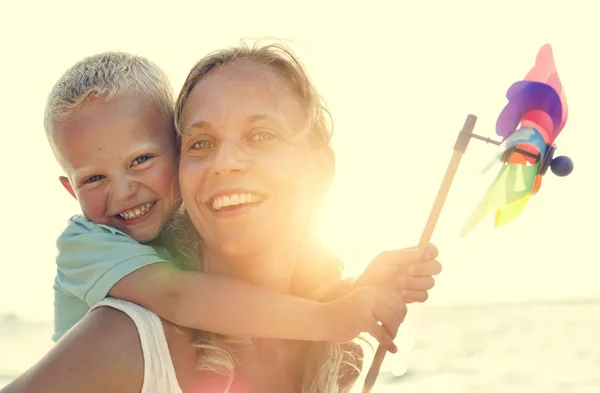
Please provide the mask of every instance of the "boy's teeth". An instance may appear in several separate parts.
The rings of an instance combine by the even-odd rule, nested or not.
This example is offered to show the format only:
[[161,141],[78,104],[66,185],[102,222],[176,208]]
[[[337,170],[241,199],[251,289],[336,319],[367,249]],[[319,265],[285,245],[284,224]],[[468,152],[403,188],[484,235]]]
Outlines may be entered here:
[[147,203],[139,206],[134,209],[133,209],[120,213],[119,214],[120,217],[127,220],[129,219],[133,219],[141,216],[147,213],[150,209],[153,206],[154,202],[149,202]]
[[254,194],[246,193],[241,194],[234,194],[221,196],[214,199],[212,205],[213,210],[218,211],[224,207],[239,205],[244,204],[249,204],[256,203],[260,201],[260,196]]

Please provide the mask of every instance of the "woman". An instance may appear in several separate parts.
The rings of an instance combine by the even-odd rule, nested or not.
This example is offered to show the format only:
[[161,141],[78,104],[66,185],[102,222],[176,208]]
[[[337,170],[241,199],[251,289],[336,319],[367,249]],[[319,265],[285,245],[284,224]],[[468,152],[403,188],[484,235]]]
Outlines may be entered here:
[[[216,52],[202,59],[190,72],[176,105],[176,124],[180,135],[181,155],[179,180],[186,212],[171,228],[172,233],[196,233],[187,225],[192,224],[200,237],[192,239],[181,238],[180,250],[202,262],[190,267],[234,276],[277,290],[318,298],[330,292],[330,286],[307,283],[305,277],[295,274],[304,262],[312,260],[319,247],[312,234],[313,220],[333,175],[334,161],[329,144],[329,132],[325,107],[299,62],[290,52],[277,45],[250,49],[245,47]],[[87,315],[41,362],[5,389],[4,393],[44,391],[51,392],[225,392],[345,392],[357,376],[355,370],[361,366],[355,347],[329,343],[291,342],[224,337],[206,332],[196,332],[169,324],[147,310],[128,302],[108,298]],[[440,272],[437,262],[419,263],[420,254],[409,251],[381,255],[361,279],[366,284],[384,283],[373,273],[387,277],[398,265],[389,266],[389,258],[405,262],[404,267],[422,269],[422,277],[415,277],[428,289],[434,284],[431,276]],[[398,301],[390,307],[392,326],[385,326],[385,334],[394,335],[406,312],[402,299],[389,295]],[[404,271],[403,280],[411,278]]]

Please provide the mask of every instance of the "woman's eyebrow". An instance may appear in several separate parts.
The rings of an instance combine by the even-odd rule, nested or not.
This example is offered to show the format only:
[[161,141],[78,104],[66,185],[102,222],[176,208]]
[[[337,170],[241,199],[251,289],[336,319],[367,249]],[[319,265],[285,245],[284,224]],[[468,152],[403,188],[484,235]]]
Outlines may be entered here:
[[245,120],[246,124],[250,124],[255,123],[262,121],[268,121],[275,125],[284,129],[288,128],[279,116],[267,113],[259,113],[261,114],[256,114],[248,116]]
[[[246,124],[250,124],[262,121],[271,121],[282,127],[285,127],[285,125],[278,116],[268,113],[261,113],[247,116],[244,120]],[[193,122],[184,128],[182,132],[185,135],[190,135],[190,131],[193,130],[197,132],[210,129],[212,126],[210,122],[205,120],[198,120]]]
[[184,128],[183,133],[185,135],[189,135],[188,131],[192,129],[201,130],[208,128],[210,128],[210,123],[204,120],[199,120],[192,123]]
[[256,114],[254,115],[248,116],[246,119],[247,122],[256,122],[262,120],[268,119],[272,119],[275,118],[271,115],[267,114]]

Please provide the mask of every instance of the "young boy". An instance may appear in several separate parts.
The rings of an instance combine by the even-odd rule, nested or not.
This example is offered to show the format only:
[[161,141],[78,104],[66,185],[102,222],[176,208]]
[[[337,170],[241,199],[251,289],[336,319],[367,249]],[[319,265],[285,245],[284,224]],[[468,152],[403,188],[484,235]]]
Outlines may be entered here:
[[[123,53],[106,53],[84,59],[66,72],[56,84],[49,95],[44,121],[48,139],[57,159],[67,176],[60,178],[62,185],[80,204],[83,214],[71,218],[66,229],[58,238],[57,274],[55,281],[55,330],[52,339],[56,342],[98,302],[110,295],[143,305],[165,319],[182,326],[235,336],[265,337],[289,339],[347,341],[362,331],[373,330],[367,325],[384,305],[375,301],[361,302],[356,292],[334,302],[320,303],[271,291],[245,282],[211,274],[185,271],[176,268],[168,250],[157,245],[156,239],[181,203],[177,181],[177,155],[176,136],[172,119],[173,97],[167,76],[154,64],[143,58]],[[335,266],[335,279],[340,270]]]

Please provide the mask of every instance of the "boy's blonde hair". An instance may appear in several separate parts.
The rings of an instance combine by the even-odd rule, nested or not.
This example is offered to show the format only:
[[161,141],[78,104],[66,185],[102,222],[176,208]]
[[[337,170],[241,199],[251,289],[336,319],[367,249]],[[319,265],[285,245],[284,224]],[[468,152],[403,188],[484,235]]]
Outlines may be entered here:
[[47,100],[44,117],[44,126],[48,140],[59,163],[63,165],[62,158],[57,145],[60,135],[59,122],[66,119],[85,104],[90,98],[101,98],[108,101],[127,96],[134,96],[135,98],[146,99],[155,104],[164,115],[172,118],[173,112],[174,98],[171,84],[166,73],[154,63],[143,57],[123,52],[106,52],[90,56],[78,62],[65,72],[52,88]]
[[[302,63],[290,49],[279,43],[261,45],[259,41],[253,46],[249,46],[243,42],[239,46],[213,52],[201,59],[191,70],[178,97],[174,113],[175,125],[180,135],[180,121],[184,106],[193,89],[200,80],[213,69],[235,61],[246,61],[263,66],[277,73],[287,82],[303,107],[308,122],[307,133],[293,136],[299,138],[306,137],[316,147],[328,145],[332,134],[332,124],[329,112],[323,99],[318,93]],[[362,348],[356,344],[342,345],[324,342],[309,343],[302,383],[302,393],[338,393],[348,391],[358,376],[362,367]],[[230,337],[208,332],[198,331],[193,344],[198,350],[198,368],[211,371],[228,376],[231,384],[236,362],[234,351],[252,344],[250,338]],[[167,229],[175,243],[172,248],[186,255],[183,259],[189,262],[197,258],[198,265],[186,267],[191,270],[207,270],[202,261],[202,240],[191,230],[193,226],[186,212],[181,212]],[[331,283],[322,282],[313,284],[310,291],[298,295],[318,300]]]

